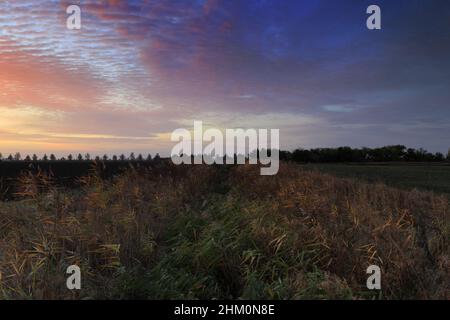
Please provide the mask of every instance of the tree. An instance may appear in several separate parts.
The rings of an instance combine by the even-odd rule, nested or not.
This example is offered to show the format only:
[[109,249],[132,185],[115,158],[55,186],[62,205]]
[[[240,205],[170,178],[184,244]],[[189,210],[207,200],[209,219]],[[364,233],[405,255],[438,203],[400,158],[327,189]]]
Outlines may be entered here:
[[135,160],[135,156],[134,152],[131,152],[130,157],[129,155],[129,160],[134,161]]
[[48,157],[45,153],[44,156],[42,158],[43,161],[48,161]]
[[159,153],[157,153],[154,158],[155,161],[159,161],[160,160],[160,156]]
[[107,161],[108,160],[108,156],[106,155],[107,154],[103,155],[103,161]]
[[449,148],[447,155],[447,160],[450,161],[450,150]]
[[[0,154],[0,160],[4,159],[3,158],[3,156],[1,152]],[[450,151],[449,150],[449,152],[450,152]]]
[[38,161],[38,158],[36,154],[33,154],[32,159],[34,162]]
[[73,160],[73,158],[72,154],[69,154],[67,157],[68,160],[71,161]]
[[146,159],[147,161],[151,161],[152,159],[151,153],[150,155],[149,153]]
[[88,153],[86,153],[85,156],[85,160],[89,161],[91,158],[90,154]]
[[9,161],[12,161],[14,158],[11,153],[7,158]]
[[311,157],[310,158],[310,153],[308,150],[300,149],[296,149],[293,153],[292,155],[292,159],[297,162],[309,162]]
[[139,161],[143,161],[143,158],[142,154],[138,154],[137,160]]
[[21,155],[18,151],[14,156],[14,160],[19,161],[21,160]]
[[32,161],[31,160],[31,157],[28,155],[27,155],[24,160],[28,162]]
[[52,161],[56,161],[57,160],[55,155],[53,154],[50,155],[50,160]]
[[443,154],[439,152],[437,152],[434,156],[434,161],[439,161],[437,162],[444,161],[445,158]]
[[97,155],[95,158],[95,161],[98,162],[100,161],[100,156]]
[[113,155],[112,159],[113,161],[117,161],[118,159],[117,155]]
[[124,156],[126,155],[122,154],[120,156],[120,160],[123,161],[124,161],[126,157]]
[[78,154],[77,159],[78,161],[82,161],[83,160],[83,156],[80,154]]

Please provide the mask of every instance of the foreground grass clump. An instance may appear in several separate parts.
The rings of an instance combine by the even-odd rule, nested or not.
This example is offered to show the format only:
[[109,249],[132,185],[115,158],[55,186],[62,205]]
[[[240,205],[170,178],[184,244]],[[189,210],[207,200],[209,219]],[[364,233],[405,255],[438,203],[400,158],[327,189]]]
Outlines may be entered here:
[[[355,180],[343,179],[305,170],[296,165],[283,164],[277,176],[260,176],[256,166],[214,167],[199,166],[177,167],[168,164],[163,167],[144,171],[132,169],[111,181],[104,181],[94,175],[84,178],[84,188],[74,191],[60,190],[43,176],[27,177],[24,181],[23,201],[0,204],[0,298],[13,299],[21,298],[78,299],[83,298],[196,299],[200,298],[293,299],[450,298],[450,207],[447,197],[414,191],[402,191],[379,184],[365,184]],[[73,263],[82,268],[82,290],[72,292],[65,288],[65,269]],[[382,292],[366,290],[366,268],[373,263],[382,268]]]

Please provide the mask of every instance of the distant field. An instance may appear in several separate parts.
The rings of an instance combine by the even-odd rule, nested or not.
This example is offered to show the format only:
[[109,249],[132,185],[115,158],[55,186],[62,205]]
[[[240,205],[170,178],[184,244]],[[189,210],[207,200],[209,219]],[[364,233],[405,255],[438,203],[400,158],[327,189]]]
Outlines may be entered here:
[[433,191],[439,193],[445,193],[450,194],[450,165],[426,164],[388,164],[381,163],[377,164],[309,164],[305,165],[306,168],[335,175],[341,177],[347,177],[356,178],[370,182],[382,182],[392,186],[410,190],[415,189]]

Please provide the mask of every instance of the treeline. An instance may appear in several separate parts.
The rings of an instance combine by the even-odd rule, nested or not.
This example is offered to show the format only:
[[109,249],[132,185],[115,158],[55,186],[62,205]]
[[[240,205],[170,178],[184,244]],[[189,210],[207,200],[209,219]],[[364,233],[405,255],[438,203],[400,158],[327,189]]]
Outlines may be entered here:
[[70,154],[66,157],[62,157],[58,158],[53,154],[48,155],[44,154],[40,159],[35,153],[31,156],[27,154],[24,158],[20,153],[11,154],[7,157],[3,157],[2,153],[0,153],[0,160],[15,161],[30,161],[28,162],[37,161],[100,161],[148,161],[157,160],[161,157],[157,153],[154,158],[149,154],[145,157],[141,154],[136,155],[132,152],[131,154],[127,156],[123,154],[119,155],[120,156],[114,155],[110,157],[106,154],[101,157],[97,156],[93,157],[88,153],[84,155],[78,154],[76,157]]
[[[450,161],[450,149],[447,155],[438,152],[432,153],[422,148],[416,149],[407,147],[403,145],[394,145],[375,148],[357,148],[345,147],[331,148],[297,149],[293,151],[280,151],[280,160],[292,161],[308,163],[308,162],[317,163],[362,162],[388,162],[392,161],[417,162],[437,162]],[[160,159],[159,153],[153,157],[149,154],[145,156],[141,154],[136,155],[132,152],[127,157],[123,154],[110,156],[106,155],[93,157],[88,153],[84,155],[78,154],[76,157],[70,154],[66,157],[57,158],[54,154],[44,155],[40,158],[36,155],[22,157],[21,153],[12,154],[4,158],[0,152],[0,160],[33,162],[34,161],[99,161],[152,161]]]
[[418,162],[435,162],[450,161],[450,150],[446,156],[439,152],[433,153],[421,148],[420,149],[408,148],[402,145],[394,145],[375,148],[354,148],[348,147],[305,149],[297,149],[293,152],[287,151],[280,151],[280,160],[289,160],[299,162],[327,163],[346,162],[386,162],[395,161]]

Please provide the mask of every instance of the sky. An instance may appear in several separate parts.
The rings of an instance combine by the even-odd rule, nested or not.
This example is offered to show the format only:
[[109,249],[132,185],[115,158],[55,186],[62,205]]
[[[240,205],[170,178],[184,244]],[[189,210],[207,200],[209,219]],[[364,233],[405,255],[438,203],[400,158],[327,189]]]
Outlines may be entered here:
[[[3,155],[15,152],[64,155],[90,152],[96,154],[146,153],[169,155],[174,143],[170,141],[170,133],[177,128],[192,128],[194,120],[202,120],[205,126],[219,128],[279,128],[281,149],[346,146],[369,147],[399,144],[447,153],[450,146],[450,0],[241,0],[178,0],[106,1],[0,0],[0,151]],[[382,30],[368,30],[366,8],[374,3],[381,8]],[[81,7],[81,30],[66,29],[67,8],[71,3]]]

